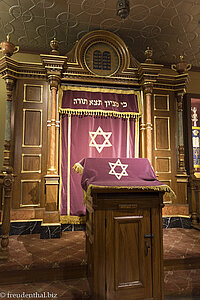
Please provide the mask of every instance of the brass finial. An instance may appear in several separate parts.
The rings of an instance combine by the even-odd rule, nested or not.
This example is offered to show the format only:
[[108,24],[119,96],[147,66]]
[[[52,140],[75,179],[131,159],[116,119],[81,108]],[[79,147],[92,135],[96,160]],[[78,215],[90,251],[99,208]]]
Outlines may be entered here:
[[19,51],[19,46],[15,46],[14,44],[10,42],[10,37],[9,33],[6,37],[6,41],[2,41],[1,43],[0,50],[3,54],[3,55],[11,57],[11,56]]
[[59,43],[56,38],[55,36],[52,41],[51,39],[50,46],[52,50],[51,49],[51,54],[55,55],[59,55],[59,50],[58,52],[59,47]]
[[179,56],[180,61],[175,65],[176,64],[171,65],[171,69],[178,72],[179,74],[183,74],[188,72],[191,69],[192,65],[187,63],[187,62],[184,61],[184,56],[182,55]]
[[145,63],[152,64],[155,62],[152,60],[153,53],[153,51],[154,50],[150,49],[149,45],[145,51],[145,55],[146,59],[145,58]]

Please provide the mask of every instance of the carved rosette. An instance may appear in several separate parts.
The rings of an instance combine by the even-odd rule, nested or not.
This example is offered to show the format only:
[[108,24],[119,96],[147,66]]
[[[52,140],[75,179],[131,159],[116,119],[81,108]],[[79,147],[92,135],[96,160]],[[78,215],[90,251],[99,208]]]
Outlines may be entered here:
[[12,189],[13,176],[10,174],[8,174],[4,177],[3,182],[3,188],[7,191],[11,191]]

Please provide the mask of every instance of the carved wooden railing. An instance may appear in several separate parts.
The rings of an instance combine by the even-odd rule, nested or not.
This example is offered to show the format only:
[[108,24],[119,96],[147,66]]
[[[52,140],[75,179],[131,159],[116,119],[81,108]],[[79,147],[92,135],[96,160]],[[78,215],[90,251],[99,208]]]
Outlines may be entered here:
[[10,221],[10,210],[12,189],[13,175],[8,173],[1,173],[0,176],[0,181],[3,187],[3,194],[1,206],[2,212],[2,218],[1,235],[1,239],[0,256],[0,260],[3,259],[8,259],[8,253],[9,255],[8,248],[9,241]]
[[197,178],[194,173],[194,171],[192,171],[189,178],[191,191],[191,214],[192,226],[200,230],[200,178]]

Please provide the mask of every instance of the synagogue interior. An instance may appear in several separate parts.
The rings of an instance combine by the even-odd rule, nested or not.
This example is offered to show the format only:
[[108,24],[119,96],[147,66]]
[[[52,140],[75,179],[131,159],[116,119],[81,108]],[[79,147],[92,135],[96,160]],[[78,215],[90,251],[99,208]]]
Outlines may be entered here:
[[200,50],[200,3],[194,0],[107,0],[2,0],[0,4],[0,216],[0,298],[34,299],[97,300],[185,300],[200,299]]

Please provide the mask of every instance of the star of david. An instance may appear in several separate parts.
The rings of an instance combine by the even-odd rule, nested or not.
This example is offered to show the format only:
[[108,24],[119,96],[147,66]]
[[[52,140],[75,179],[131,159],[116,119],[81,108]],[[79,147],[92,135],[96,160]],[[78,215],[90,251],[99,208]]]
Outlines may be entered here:
[[[112,145],[110,141],[109,140],[109,139],[112,134],[112,132],[104,132],[100,126],[99,126],[97,130],[95,131],[97,132],[89,132],[89,134],[91,138],[91,140],[89,146],[91,147],[95,147],[99,153],[105,148],[103,147],[112,147]],[[102,144],[97,144],[95,140],[95,138],[99,135],[103,136],[105,140],[104,141]]]
[[[128,172],[127,174],[126,170],[128,166],[127,164],[122,164],[119,158],[115,163],[113,163],[109,162],[110,167],[111,169],[109,173],[110,175],[114,175],[116,176],[118,180],[120,180],[122,176],[128,176]],[[121,173],[115,171],[116,166],[117,167],[121,167],[122,171],[121,169]]]

